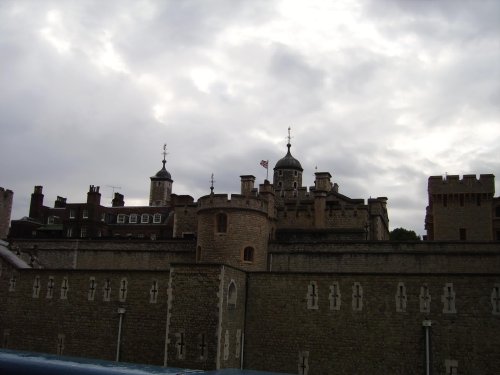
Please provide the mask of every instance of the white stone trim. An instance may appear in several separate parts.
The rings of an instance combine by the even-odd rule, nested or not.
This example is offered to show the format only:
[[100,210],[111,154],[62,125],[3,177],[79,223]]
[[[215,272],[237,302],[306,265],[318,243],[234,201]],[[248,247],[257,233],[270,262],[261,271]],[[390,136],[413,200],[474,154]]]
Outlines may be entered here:
[[454,290],[453,283],[446,283],[443,289],[443,295],[441,296],[441,300],[443,303],[443,313],[456,313],[456,294]]
[[352,310],[355,311],[362,311],[363,307],[363,290],[362,285],[358,282],[354,282],[352,286]]
[[340,286],[339,282],[333,282],[330,288],[329,300],[330,302],[330,310],[340,311],[341,305],[341,295]]
[[317,281],[310,281],[307,288],[306,301],[307,299],[307,309],[312,310],[318,310],[319,308],[319,293],[318,286],[316,282]]
[[431,299],[430,289],[428,285],[429,284],[423,284],[420,289],[419,302],[420,300],[420,312],[426,313],[430,313],[430,308],[432,297]]
[[404,283],[403,282],[399,282],[397,286],[397,288],[395,296],[396,312],[406,312],[407,302],[407,298],[406,287]]

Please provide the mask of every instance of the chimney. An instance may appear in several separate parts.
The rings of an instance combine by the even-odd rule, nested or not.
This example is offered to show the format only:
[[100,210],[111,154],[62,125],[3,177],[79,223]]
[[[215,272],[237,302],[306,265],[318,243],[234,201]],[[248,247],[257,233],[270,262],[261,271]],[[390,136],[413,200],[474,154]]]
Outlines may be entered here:
[[99,186],[90,185],[88,194],[87,195],[87,204],[92,205],[100,205],[101,194],[99,192]]
[[249,196],[251,195],[254,188],[255,177],[252,175],[242,175],[241,177],[240,175],[241,181],[241,195]]
[[114,197],[112,201],[112,207],[122,207],[125,205],[124,200],[124,195],[116,192],[114,193]]
[[43,220],[42,216],[42,212],[43,202],[44,196],[42,192],[44,187],[40,186],[35,186],[34,191],[31,196],[30,208],[29,213],[29,217],[41,221]]

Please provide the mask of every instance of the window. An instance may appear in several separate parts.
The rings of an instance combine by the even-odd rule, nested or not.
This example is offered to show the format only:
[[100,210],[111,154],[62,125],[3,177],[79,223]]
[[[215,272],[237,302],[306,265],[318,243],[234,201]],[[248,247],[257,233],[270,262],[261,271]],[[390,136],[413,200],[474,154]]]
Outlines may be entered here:
[[83,227],[81,228],[80,237],[83,238],[87,237],[87,228],[85,227]]
[[123,214],[118,214],[117,219],[117,223],[121,224],[124,223],[125,223],[125,215]]
[[307,309],[310,309],[315,310],[319,309],[318,300],[319,300],[318,293],[318,287],[316,282],[315,281],[311,281],[308,285],[306,298],[307,300]]
[[101,221],[104,222],[106,221],[106,213],[102,213],[101,216]]
[[459,361],[455,360],[446,359],[445,361],[446,375],[457,375],[458,373],[458,362]]
[[298,175],[298,171],[294,171],[294,176],[297,177]]
[[69,287],[68,284],[68,278],[66,277],[64,277],[61,284],[60,297],[60,299],[67,299],[67,295]]
[[228,308],[234,308],[236,307],[237,297],[237,291],[236,284],[234,280],[231,280],[228,286],[228,295],[227,300]]
[[494,285],[491,295],[492,313],[495,315],[500,315],[500,283]]
[[82,214],[82,218],[88,218],[88,210],[86,209],[84,209]]
[[425,284],[421,286],[419,299],[420,299],[420,312],[430,313],[430,310],[431,297],[430,293],[429,288],[427,284]]
[[281,170],[279,170],[278,173],[279,176],[283,176],[283,171]]
[[90,277],[89,281],[88,300],[89,301],[94,301],[96,289],[97,289],[97,284],[95,278],[96,277]]
[[254,248],[252,247],[245,247],[244,249],[243,256],[243,260],[246,262],[253,262],[254,258]]
[[330,310],[340,310],[341,302],[341,298],[340,287],[338,282],[334,282],[330,287],[330,293],[329,297],[330,303]]
[[73,209],[72,208],[69,212],[69,217],[70,219],[74,219],[76,216],[75,210]]
[[226,233],[227,231],[227,215],[224,213],[220,213],[216,215],[216,228],[218,233]]
[[152,283],[152,285],[150,289],[150,303],[154,303],[153,304],[157,303],[158,295],[159,291],[158,282],[157,280],[153,280]]
[[36,276],[34,280],[33,287],[32,299],[33,298],[39,298],[40,290],[41,289],[40,278],[39,276]]
[[129,218],[129,223],[137,223],[137,214],[131,214]]
[[71,238],[73,235],[73,229],[74,228],[70,227],[68,229],[67,227],[67,232],[66,234],[68,238]]
[[361,285],[359,282],[355,282],[352,287],[352,307],[353,311],[362,311],[363,303],[363,290]]
[[395,294],[396,310],[398,312],[405,312],[406,310],[407,301],[406,288],[404,284],[405,283],[400,282],[397,287],[396,296]]
[[459,237],[461,241],[465,241],[467,236],[466,235],[466,228],[460,228],[459,231]]
[[293,184],[293,188],[296,189],[297,189],[297,182],[294,182]]
[[453,287],[453,283],[448,283],[444,286],[443,290],[444,294],[440,297],[443,303],[443,313],[456,313],[455,298],[456,295]]
[[49,216],[47,220],[47,224],[54,224],[54,216]]
[[153,223],[157,224],[160,223],[161,223],[161,214],[157,213],[155,213],[153,217]]
[[142,214],[141,217],[141,223],[149,223],[149,215],[147,214]]
[[281,189],[282,187],[282,181],[279,181],[278,184],[278,188]]

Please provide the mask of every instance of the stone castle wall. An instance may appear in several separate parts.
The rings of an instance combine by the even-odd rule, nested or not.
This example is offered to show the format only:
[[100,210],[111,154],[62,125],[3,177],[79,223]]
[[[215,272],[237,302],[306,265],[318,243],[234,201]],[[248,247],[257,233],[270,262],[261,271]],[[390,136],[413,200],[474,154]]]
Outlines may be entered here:
[[178,262],[195,262],[195,240],[177,240],[157,241],[125,240],[102,241],[98,240],[15,240],[10,247],[21,253],[20,257],[28,263],[32,263],[33,256],[36,259],[33,266],[46,268],[101,269],[134,269],[155,270],[168,269],[171,263]]
[[[3,301],[0,307],[0,341],[2,348],[32,351],[109,360],[115,360],[116,356],[119,320],[118,308],[124,308],[120,357],[122,361],[163,365],[169,272],[135,271],[27,270],[13,271],[3,264],[4,271],[0,277],[0,295]],[[91,292],[91,279],[94,280],[95,293],[92,300],[89,296]],[[156,289],[156,302],[151,302],[152,289]],[[126,295],[122,296],[123,280],[126,280]],[[106,286],[110,286],[109,300],[106,296]],[[37,283],[39,287],[38,296],[34,296]],[[63,285],[67,286],[66,294],[62,295]],[[15,287],[11,287],[15,275]]]
[[500,244],[492,242],[424,242],[409,242],[405,243],[373,241],[369,242],[343,242],[339,241],[334,243],[325,242],[307,243],[272,243],[269,247],[269,269],[273,271],[308,272],[364,272],[385,273],[390,272],[403,274],[408,273],[497,273],[500,268]]
[[[500,342],[500,314],[492,312],[494,287],[500,285],[500,275],[409,275],[356,273],[307,274],[287,273],[253,273],[249,275],[244,367],[252,369],[304,374],[424,374],[425,347],[423,321],[431,320],[431,353],[433,374],[452,373],[444,366],[451,361],[458,361],[458,374],[494,374],[500,367],[498,349]],[[430,295],[429,312],[422,311],[421,300],[422,287],[426,287]],[[454,299],[449,310],[447,296],[448,286]],[[315,297],[311,298],[313,282]]]

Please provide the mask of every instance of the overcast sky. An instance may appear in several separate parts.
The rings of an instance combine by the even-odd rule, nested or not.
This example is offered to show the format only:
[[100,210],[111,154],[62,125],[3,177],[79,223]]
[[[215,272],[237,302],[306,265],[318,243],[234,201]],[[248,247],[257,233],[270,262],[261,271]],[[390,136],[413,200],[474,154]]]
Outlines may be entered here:
[[72,202],[85,202],[89,184],[101,186],[102,203],[109,206],[114,185],[125,196],[126,205],[148,205],[149,178],[161,168],[163,142],[168,144],[167,169],[172,173],[174,193],[191,195],[196,199],[210,192],[210,175],[215,173],[215,193],[239,193],[239,175],[253,174],[261,184],[266,175],[259,162],[269,158],[270,172],[277,160],[285,155],[287,128],[292,127],[292,153],[304,166],[304,186],[312,185],[315,171],[330,171],[342,194],[355,198],[387,196],[391,229],[405,227],[423,235],[429,175],[494,173],[497,177],[496,190],[500,191],[500,0],[403,1],[389,0],[310,1],[232,0],[191,1],[121,0],[93,1],[0,0],[0,186],[14,191],[13,220],[28,215],[30,195],[35,185],[44,185],[45,204],[51,206],[58,194]]

